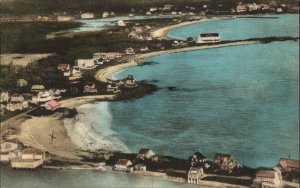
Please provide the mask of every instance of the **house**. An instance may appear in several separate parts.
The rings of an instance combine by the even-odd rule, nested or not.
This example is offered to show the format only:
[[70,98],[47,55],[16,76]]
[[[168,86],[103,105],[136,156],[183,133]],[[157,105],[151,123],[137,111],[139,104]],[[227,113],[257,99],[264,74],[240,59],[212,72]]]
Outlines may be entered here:
[[57,16],[57,21],[61,22],[74,20],[74,17],[70,16]]
[[117,58],[121,58],[124,54],[125,55],[124,53],[116,52],[100,52],[98,53],[94,53],[93,56],[94,59],[99,59],[108,60],[112,60]]
[[201,180],[204,176],[204,173],[203,168],[197,167],[191,167],[188,172],[188,175],[187,180],[189,184],[199,184]]
[[50,100],[52,101],[48,101],[45,105],[45,108],[48,110],[55,110],[61,106],[62,105],[58,102],[54,100]]
[[18,157],[17,156],[18,145],[15,143],[9,142],[5,142],[1,144],[0,159],[1,162],[7,162],[14,158]]
[[115,164],[113,169],[117,171],[120,171],[129,172],[133,170],[132,166],[132,162],[130,160],[126,159],[118,159],[117,163]]
[[120,91],[119,86],[118,86],[115,84],[108,84],[107,87],[107,92],[119,93]]
[[34,85],[32,85],[31,90],[31,92],[37,93],[45,90],[45,89],[44,85],[38,84]]
[[81,69],[94,69],[96,67],[97,61],[96,59],[77,59],[79,60],[75,60],[75,66],[76,66]]
[[56,99],[62,98],[61,97],[62,93],[65,93],[66,91],[66,89],[50,89],[49,92],[49,94],[55,98]]
[[108,18],[110,15],[110,13],[106,11],[104,13],[103,11],[102,17],[104,18]]
[[140,159],[148,159],[152,158],[155,154],[151,149],[147,149],[143,148],[141,149],[140,150],[138,154],[137,153],[137,158]]
[[6,104],[9,100],[10,99],[9,94],[7,91],[2,91],[0,95],[0,101],[1,103],[6,102]]
[[199,152],[195,152],[189,159],[188,161],[191,163],[191,166],[197,166],[197,165],[202,163],[206,161],[207,160],[206,156],[203,155]]
[[279,13],[283,13],[283,9],[279,7],[277,8],[276,9],[276,13],[281,14]]
[[255,11],[259,9],[259,6],[255,3],[251,3],[253,4],[248,4],[246,5],[249,11],[252,12],[250,11]]
[[81,15],[81,19],[93,19],[94,18],[94,14],[92,13],[84,13],[82,14]]
[[123,80],[125,84],[125,87],[128,88],[132,88],[137,86],[137,84],[135,80],[132,75],[128,75],[128,77]]
[[262,8],[260,9],[264,11],[265,10],[270,10],[270,8],[271,8],[269,4],[260,4],[258,5]]
[[220,168],[226,170],[230,170],[236,167],[237,165],[237,163],[233,155],[229,154],[226,154],[216,153],[214,159],[214,163],[220,166]]
[[44,92],[39,92],[37,95],[37,96],[32,97],[32,98],[31,102],[34,103],[46,102],[54,99],[55,98],[51,95],[50,95],[49,91],[42,91]]
[[236,11],[237,13],[246,12],[247,11],[247,7],[244,5],[237,5],[236,7]]
[[143,33],[143,27],[139,26],[133,26],[133,30],[136,31],[134,32],[138,34]]
[[291,170],[298,171],[299,173],[300,169],[300,165],[299,160],[295,160],[291,159],[281,158],[279,161],[279,165],[278,165],[281,170],[284,171],[293,171]]
[[149,48],[147,46],[143,46],[141,47],[140,48],[140,52],[145,52],[149,51]]
[[12,111],[19,110],[23,110],[24,108],[28,108],[28,105],[29,107],[27,100],[26,102],[23,96],[18,94],[15,94],[11,96],[10,101],[7,105],[6,108],[7,110]]
[[125,54],[128,55],[134,55],[135,53],[134,49],[130,47],[131,48],[127,48],[125,51]]
[[134,14],[129,14],[128,17],[134,17]]
[[28,84],[28,82],[24,79],[18,79],[17,84],[18,87],[26,87]]
[[71,75],[71,70],[68,70],[63,72],[63,76],[68,77],[72,76]]
[[148,12],[147,10],[146,15],[151,15],[152,14],[149,10]]
[[86,83],[88,84],[84,86],[84,91],[82,92],[87,93],[97,93],[98,92],[96,87],[94,83],[90,82],[88,83]]
[[22,150],[21,155],[21,159],[39,160],[45,160],[45,152],[41,150],[33,148],[26,148]]
[[164,11],[171,11],[173,7],[173,5],[172,5],[166,4],[168,5],[164,5],[163,8]]
[[119,20],[117,23],[118,26],[122,27],[126,26],[125,22],[123,20]]
[[174,47],[178,47],[179,46],[179,42],[176,40],[172,42],[172,46]]
[[146,169],[146,166],[143,164],[138,164],[134,166],[134,170],[137,171],[144,171],[145,173]]
[[110,12],[110,17],[115,17],[115,12],[111,11],[113,12]]
[[196,43],[208,43],[219,42],[221,39],[219,33],[204,33],[200,34],[197,38]]
[[70,64],[59,64],[57,68],[58,70],[62,71],[66,71],[70,70],[71,67]]
[[158,8],[156,7],[150,7],[149,10],[150,12],[154,12],[158,10]]
[[177,12],[176,11],[172,11],[171,14],[173,15],[177,15]]
[[262,170],[257,172],[253,181],[252,187],[263,188],[271,188],[280,187],[281,185],[281,176],[280,172],[272,170]]

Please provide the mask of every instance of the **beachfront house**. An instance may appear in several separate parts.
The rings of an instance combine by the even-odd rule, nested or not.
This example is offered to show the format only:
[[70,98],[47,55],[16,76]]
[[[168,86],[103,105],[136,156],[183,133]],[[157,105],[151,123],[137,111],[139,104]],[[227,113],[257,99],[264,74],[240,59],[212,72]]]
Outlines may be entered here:
[[94,83],[91,82],[87,83],[84,87],[84,91],[82,92],[87,93],[97,93],[98,91]]
[[21,156],[20,158],[16,158],[11,160],[11,167],[14,168],[32,169],[36,168],[40,166],[44,163],[45,157],[45,152],[42,152],[44,151],[33,148],[26,148],[21,152]]
[[70,64],[59,64],[57,68],[58,70],[63,71],[67,71],[71,69],[71,68]]
[[236,11],[237,13],[246,12],[247,11],[247,7],[244,5],[237,5],[236,7]]
[[16,158],[18,154],[18,145],[15,143],[9,142],[5,142],[1,144],[0,159],[1,162],[8,162],[14,158]]
[[24,79],[18,79],[17,84],[18,87],[26,87],[28,84],[28,82]]
[[196,43],[210,43],[219,42],[221,39],[219,33],[204,33],[200,34],[197,38]]
[[6,91],[2,91],[0,95],[0,102],[2,103],[7,102],[5,103],[9,102],[10,96],[9,98],[9,93]]
[[140,171],[145,172],[146,170],[146,166],[143,164],[138,164],[134,166],[134,170],[136,171]]
[[205,157],[202,153],[198,152],[195,152],[189,159],[188,161],[190,162],[191,166],[196,166],[206,161],[207,160],[206,155]]
[[117,23],[118,26],[121,27],[125,27],[126,25],[124,21],[123,20],[119,20]]
[[31,92],[36,93],[40,92],[45,90],[45,86],[41,84],[34,84],[36,85],[32,85],[31,90]]
[[145,52],[149,51],[149,50],[148,46],[141,46],[140,48],[140,52]]
[[93,19],[94,18],[94,14],[92,13],[84,13],[82,14],[81,15],[81,19]]
[[133,171],[132,162],[130,160],[126,159],[118,159],[117,163],[115,164],[113,169],[117,171],[120,171],[129,172]]
[[110,15],[110,13],[106,11],[104,13],[103,11],[102,17],[104,18],[108,18]]
[[9,112],[10,111],[22,110],[29,107],[28,101],[25,101],[24,97],[23,96],[18,94],[15,94],[11,96],[10,101],[7,105],[6,108]]
[[151,15],[152,14],[149,10],[148,12],[147,10],[146,15]]
[[118,93],[121,92],[118,85],[117,85],[113,83],[112,84],[108,84],[107,87],[107,92],[112,93],[110,92],[114,93]]
[[204,176],[204,173],[203,168],[197,167],[191,167],[188,172],[187,182],[190,184],[199,184],[201,180]]
[[54,100],[52,100],[47,102],[46,101],[45,105],[44,105],[47,110],[52,110],[53,111],[59,108],[61,105],[58,101]]
[[132,88],[137,86],[136,80],[134,79],[132,75],[128,75],[125,79],[123,79],[125,89],[126,88]]
[[99,53],[94,53],[93,56],[94,59],[98,59],[109,60],[113,60],[117,58],[121,58],[124,54],[125,53],[115,52],[97,52]]
[[290,159],[282,158],[279,160],[279,164],[278,165],[281,170],[282,171],[287,172],[291,171],[295,171],[300,172],[300,165],[299,160]]
[[281,173],[279,171],[271,170],[262,170],[257,172],[253,181],[252,187],[261,188],[273,188],[280,187],[281,185],[281,181],[282,181],[281,177]]
[[137,158],[140,159],[145,160],[143,159],[148,159],[152,158],[155,154],[151,149],[142,148],[142,150],[141,148],[138,154],[137,153]]
[[237,166],[237,162],[234,157],[234,156],[230,154],[226,154],[216,153],[214,159],[214,163],[220,166],[221,169],[226,170],[230,170],[236,167]]
[[81,69],[93,69],[97,66],[96,63],[97,65],[97,60],[95,59],[77,59],[79,60],[75,60],[75,66],[76,66]]
[[135,53],[134,49],[131,47],[130,47],[126,49],[125,52],[126,55],[134,55]]

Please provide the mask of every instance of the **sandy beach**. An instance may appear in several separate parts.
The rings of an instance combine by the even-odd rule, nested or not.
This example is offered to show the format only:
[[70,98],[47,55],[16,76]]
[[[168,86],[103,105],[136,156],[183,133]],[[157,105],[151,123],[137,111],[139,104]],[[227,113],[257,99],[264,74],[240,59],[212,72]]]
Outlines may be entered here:
[[102,82],[108,82],[108,80],[110,80],[112,75],[117,72],[132,66],[134,66],[138,65],[140,61],[146,58],[157,56],[165,54],[177,53],[182,52],[198,50],[201,50],[213,48],[217,48],[233,46],[246,45],[258,43],[261,41],[241,41],[237,42],[232,42],[224,44],[207,45],[199,46],[187,47],[183,48],[166,50],[147,53],[146,54],[142,54],[134,55],[128,58],[122,60],[125,63],[121,63],[117,65],[107,67],[98,71],[95,76],[96,79]]

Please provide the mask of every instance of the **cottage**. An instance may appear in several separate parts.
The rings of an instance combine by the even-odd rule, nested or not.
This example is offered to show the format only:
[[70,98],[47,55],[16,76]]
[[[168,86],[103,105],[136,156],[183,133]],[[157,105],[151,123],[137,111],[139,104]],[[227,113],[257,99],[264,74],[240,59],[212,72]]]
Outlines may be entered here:
[[281,170],[282,168],[282,171],[290,171],[294,170],[296,171],[300,171],[300,165],[299,160],[295,160],[291,159],[281,158],[279,161],[279,165],[278,165]]
[[61,105],[60,103],[54,100],[50,100],[52,101],[48,101],[45,105],[45,108],[48,110],[54,110],[58,109]]
[[134,55],[135,53],[134,49],[130,47],[131,48],[127,48],[125,51],[125,54],[128,55]]
[[271,6],[270,8],[270,5],[266,4],[259,4],[259,6],[260,6],[262,11],[270,10]]
[[14,158],[18,157],[17,156],[18,145],[14,143],[10,142],[5,142],[1,144],[0,159],[1,162],[7,162]]
[[283,9],[279,7],[277,8],[276,9],[276,13],[281,14],[279,13],[283,13]]
[[134,14],[129,14],[128,17],[134,17]]
[[62,22],[74,20],[74,17],[70,16],[57,16],[57,21]]
[[148,12],[147,10],[146,15],[151,15],[152,14],[149,10]]
[[96,87],[94,83],[90,82],[88,83],[86,83],[88,84],[84,86],[84,93],[97,93],[98,92]]
[[62,71],[66,71],[70,70],[71,67],[70,64],[59,64],[57,68],[58,68],[58,70]]
[[66,70],[68,71],[63,71],[63,76],[66,77],[70,77],[71,75],[71,70]]
[[173,40],[172,46],[174,47],[178,47],[179,45],[179,43],[176,39],[174,42]]
[[21,110],[26,109],[24,108],[28,108],[28,102],[26,101],[25,100],[23,96],[18,94],[13,94],[15,95],[12,95],[9,103],[7,104],[6,109],[10,111]]
[[39,92],[37,95],[37,96],[32,97],[32,98],[31,102],[34,103],[46,102],[54,99],[55,98],[51,95],[50,94],[48,91],[42,91],[44,92]]
[[253,181],[253,187],[262,188],[271,188],[280,187],[281,183],[281,176],[280,172],[272,170],[262,170],[257,172],[254,180]]
[[249,11],[252,12],[250,11],[255,11],[259,9],[259,6],[255,3],[251,4],[248,4],[246,5]]
[[237,13],[246,12],[247,11],[247,7],[244,5],[237,5],[236,7],[236,11]]
[[140,159],[148,159],[152,158],[155,154],[151,149],[147,149],[143,148],[141,149],[140,150],[138,154],[137,153],[137,158]]
[[94,18],[94,14],[92,13],[84,13],[82,14],[81,15],[81,19],[93,19]]
[[116,164],[115,164],[113,169],[117,171],[120,171],[129,172],[133,170],[132,167],[132,162],[130,160],[126,159],[119,159]]
[[25,79],[19,79],[17,82],[17,86],[20,87],[25,87],[29,84],[28,83]]
[[137,86],[137,84],[135,80],[132,75],[128,75],[128,77],[124,79],[124,83],[126,88],[132,88]]
[[9,98],[9,93],[5,91],[2,91],[0,95],[0,101],[1,103],[6,102],[7,103],[9,101],[10,97]]
[[45,90],[45,89],[44,85],[38,84],[34,85],[32,85],[31,90],[31,92],[37,93]]
[[187,180],[189,184],[199,184],[201,180],[204,176],[204,173],[203,168],[197,167],[198,168],[194,167],[191,167],[188,172],[188,175]]
[[219,33],[204,33],[200,34],[197,38],[196,43],[208,43],[219,42],[221,39]]
[[143,46],[141,47],[140,48],[140,52],[145,52],[149,51],[149,48],[147,46]]
[[125,53],[115,52],[101,52],[97,53],[94,53],[93,56],[94,59],[99,59],[108,60],[112,60],[117,58],[121,58],[124,54]]
[[166,11],[171,11],[173,7],[173,5],[164,5],[163,10]]
[[107,92],[119,93],[120,91],[119,86],[118,86],[115,84],[108,84],[107,87]]
[[33,148],[26,148],[22,150],[21,155],[21,159],[39,160],[45,160],[45,152],[41,150]]
[[150,12],[154,12],[158,10],[158,8],[156,7],[150,7],[149,10]]
[[104,18],[108,18],[110,15],[110,13],[106,11],[104,13],[103,11],[102,17]]
[[236,167],[237,165],[237,163],[233,155],[229,154],[224,154],[216,153],[214,159],[214,163],[220,166],[220,168],[226,170],[230,170]]
[[206,161],[207,160],[206,156],[202,155],[200,152],[195,152],[189,159],[190,164],[191,162],[191,166],[196,166]]
[[96,59],[77,59],[79,60],[75,60],[75,66],[76,66],[81,69],[94,69],[96,67],[97,61]]
[[124,21],[123,20],[119,20],[117,23],[118,26],[121,27],[125,27],[126,25]]
[[137,171],[144,171],[145,173],[146,169],[146,166],[143,164],[138,164],[134,166],[134,170]]

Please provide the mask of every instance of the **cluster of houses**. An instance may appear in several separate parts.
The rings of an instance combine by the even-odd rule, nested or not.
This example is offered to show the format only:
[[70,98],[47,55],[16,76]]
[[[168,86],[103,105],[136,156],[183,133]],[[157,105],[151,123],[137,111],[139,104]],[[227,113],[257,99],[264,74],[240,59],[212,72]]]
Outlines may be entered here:
[[154,39],[151,36],[150,32],[152,28],[150,25],[148,25],[140,26],[137,22],[136,25],[132,26],[128,32],[128,37],[131,38],[142,40],[148,41],[152,41]]
[[116,80],[110,81],[109,82],[107,86],[107,92],[110,93],[119,93],[121,92],[121,88],[133,88],[138,86],[138,84],[137,82],[132,75],[129,75],[125,78],[120,80]]
[[278,5],[277,4],[275,1],[271,1],[271,2],[267,4],[265,3],[257,3],[259,4],[253,3],[244,4],[241,2],[240,1],[236,7],[236,9],[232,9],[232,13],[241,13],[250,12],[261,11],[270,12],[270,11],[279,13],[283,13],[285,8],[286,8],[286,4],[282,4]]
[[29,147],[28,147],[21,149],[18,144],[11,142],[3,142],[5,143],[1,143],[1,149],[0,160],[1,162],[10,163],[12,168],[19,169],[34,169],[44,164],[46,157],[45,152],[41,150]]

